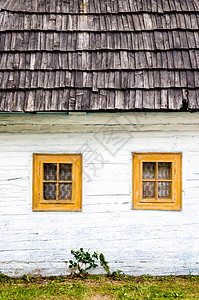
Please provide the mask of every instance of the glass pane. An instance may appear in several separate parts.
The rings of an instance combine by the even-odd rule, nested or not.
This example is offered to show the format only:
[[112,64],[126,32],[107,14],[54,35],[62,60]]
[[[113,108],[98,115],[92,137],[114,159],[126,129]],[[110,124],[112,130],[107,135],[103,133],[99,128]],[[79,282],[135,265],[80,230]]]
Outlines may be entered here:
[[156,164],[152,162],[144,162],[143,165],[143,178],[155,178],[155,166]]
[[59,199],[70,199],[71,201],[72,197],[72,184],[70,183],[61,183],[59,186]]
[[44,163],[44,180],[57,180],[57,164],[49,163]]
[[44,191],[43,190],[44,194],[44,200],[48,200],[51,199],[56,200],[56,183],[44,183],[43,187]]
[[170,198],[171,184],[172,183],[166,182],[158,182],[158,197],[165,197]]
[[154,199],[155,195],[155,182],[143,182],[143,198],[151,198],[153,197]]
[[172,163],[168,162],[170,163],[159,162],[158,165],[158,178],[161,179],[170,179],[171,177],[171,167]]
[[59,179],[62,180],[72,180],[72,164],[60,164],[59,167]]

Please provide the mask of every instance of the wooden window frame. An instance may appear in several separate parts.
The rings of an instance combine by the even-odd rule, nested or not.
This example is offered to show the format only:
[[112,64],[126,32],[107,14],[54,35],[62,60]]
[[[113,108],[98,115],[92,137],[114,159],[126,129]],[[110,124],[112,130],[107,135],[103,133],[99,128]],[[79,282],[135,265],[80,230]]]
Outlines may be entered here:
[[[82,154],[47,154],[33,153],[33,195],[32,210],[35,211],[81,211],[82,209]],[[43,172],[43,168],[44,163],[57,163],[58,165],[64,163],[68,164],[72,164],[72,181],[71,179],[72,187],[72,200],[43,200],[43,183],[45,182]]]
[[[133,196],[133,209],[139,209],[162,210],[182,210],[182,153],[133,153]],[[165,179],[158,179],[157,170],[157,164],[156,167],[156,171],[155,178],[151,180],[155,182],[155,198],[148,198],[144,199],[142,195],[143,191],[143,181],[151,181],[148,179],[143,179],[143,162],[150,162],[154,163],[163,162],[167,162],[172,163],[171,178],[167,180]],[[157,183],[162,181],[170,181],[172,184],[171,193],[171,197],[165,198],[158,198],[157,193]]]

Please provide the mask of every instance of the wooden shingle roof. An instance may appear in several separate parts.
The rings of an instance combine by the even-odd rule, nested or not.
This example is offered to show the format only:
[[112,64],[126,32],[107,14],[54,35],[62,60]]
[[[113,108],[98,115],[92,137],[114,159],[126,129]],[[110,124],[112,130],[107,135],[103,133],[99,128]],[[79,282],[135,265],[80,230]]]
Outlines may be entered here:
[[199,0],[83,0],[0,0],[0,111],[71,111],[118,110],[180,110],[186,107],[191,110],[199,110]]

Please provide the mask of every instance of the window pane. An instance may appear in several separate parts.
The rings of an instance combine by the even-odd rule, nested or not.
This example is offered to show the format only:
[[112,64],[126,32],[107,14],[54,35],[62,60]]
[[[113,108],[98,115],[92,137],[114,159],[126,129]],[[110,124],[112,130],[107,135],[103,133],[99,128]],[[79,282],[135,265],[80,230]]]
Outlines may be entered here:
[[59,167],[59,179],[62,180],[72,180],[72,164],[60,164]]
[[159,162],[161,163],[158,163],[158,178],[161,179],[170,179],[171,175],[170,177],[171,171],[171,167],[172,163],[168,162],[170,163]]
[[43,191],[44,193],[44,200],[48,200],[51,199],[56,200],[56,183],[44,183],[44,189],[43,187],[44,191]]
[[157,164],[150,162],[144,162],[143,165],[143,178],[155,178],[155,165]]
[[71,200],[72,198],[72,184],[68,183],[61,183],[59,186],[59,199],[67,199]]
[[170,198],[171,184],[172,183],[166,182],[158,182],[158,197],[165,197]]
[[151,198],[153,197],[154,199],[155,195],[155,182],[143,182],[143,198]]
[[57,164],[49,163],[44,163],[44,180],[57,180]]

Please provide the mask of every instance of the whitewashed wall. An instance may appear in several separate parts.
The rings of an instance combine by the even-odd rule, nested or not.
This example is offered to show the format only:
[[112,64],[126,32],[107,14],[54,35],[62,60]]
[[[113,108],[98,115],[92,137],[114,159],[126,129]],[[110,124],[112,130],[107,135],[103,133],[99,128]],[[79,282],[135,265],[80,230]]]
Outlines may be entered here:
[[[19,276],[24,274],[39,275],[57,275],[70,273],[68,266],[65,262],[71,258],[70,253],[71,248],[77,249],[82,247],[103,252],[110,263],[111,270],[120,269],[127,274],[139,275],[144,274],[160,275],[167,274],[199,274],[199,114],[181,113],[150,113],[106,114],[94,113],[84,115],[48,114],[50,115],[0,114],[0,271],[8,275]],[[83,212],[32,212],[32,153],[83,153]],[[183,207],[181,212],[169,211],[132,210],[132,152],[143,152],[183,152]],[[100,268],[95,272],[101,272]]]

